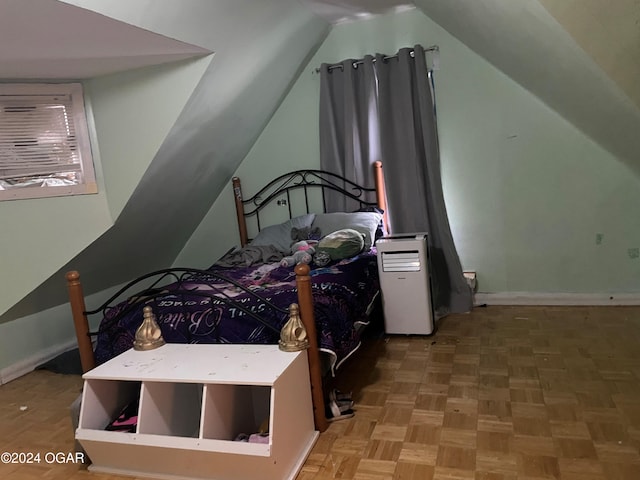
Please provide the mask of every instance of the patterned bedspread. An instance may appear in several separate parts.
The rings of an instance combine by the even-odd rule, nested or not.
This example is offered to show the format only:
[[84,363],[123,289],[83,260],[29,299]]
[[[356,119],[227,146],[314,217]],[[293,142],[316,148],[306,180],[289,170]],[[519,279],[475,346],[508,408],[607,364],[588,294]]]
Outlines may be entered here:
[[[195,278],[181,287],[198,292],[212,291],[211,283],[222,290],[224,296],[233,299],[235,304],[229,305],[222,300],[206,298],[200,295],[175,295],[171,293],[173,283],[162,288],[166,293],[150,302],[166,343],[228,343],[243,344],[250,343],[273,344],[278,342],[280,329],[288,319],[284,313],[272,311],[262,300],[248,294],[228,281],[218,279],[201,282]],[[379,293],[379,285],[375,250],[311,271],[315,315],[320,349],[328,354],[330,367],[335,370],[359,345],[362,326],[368,323],[368,310]],[[295,274],[292,267],[280,267],[277,262],[246,267],[223,268],[214,266],[210,270],[246,287],[281,308],[286,308],[297,301]],[[122,302],[107,311],[100,325],[95,354],[97,363],[102,363],[131,348],[136,331],[142,320],[142,305],[123,315],[128,303]],[[246,310],[259,314],[260,318],[275,327],[273,331],[246,313]]]

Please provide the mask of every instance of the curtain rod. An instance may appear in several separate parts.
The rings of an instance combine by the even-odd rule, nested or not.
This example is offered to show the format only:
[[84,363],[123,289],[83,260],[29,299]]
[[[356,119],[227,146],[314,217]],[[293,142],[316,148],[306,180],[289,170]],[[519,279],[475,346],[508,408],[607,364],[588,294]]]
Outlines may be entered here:
[[[439,51],[439,45],[433,45],[429,47],[423,49],[425,53],[434,51],[437,52]],[[345,68],[341,62],[336,64],[332,64],[328,66],[328,70],[330,71],[337,68]],[[352,66],[356,69],[358,65],[361,65],[365,62],[362,58],[361,60],[357,60],[352,63]],[[399,54],[394,54],[396,55],[384,56],[383,59],[385,61],[389,59],[397,58]],[[315,72],[320,74],[321,69],[316,67]],[[410,55],[413,57],[414,55],[414,49],[411,49]],[[373,61],[375,64],[376,60],[374,57]]]

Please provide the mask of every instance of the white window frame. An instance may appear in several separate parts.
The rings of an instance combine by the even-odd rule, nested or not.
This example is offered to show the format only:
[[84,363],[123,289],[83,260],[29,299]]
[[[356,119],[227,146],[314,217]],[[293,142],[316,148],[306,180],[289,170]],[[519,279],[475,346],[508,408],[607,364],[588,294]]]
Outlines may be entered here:
[[[72,170],[77,171],[77,183],[70,185],[47,185],[19,186],[4,188],[0,185],[0,201],[9,200],[63,196],[98,193],[84,102],[83,89],[81,83],[61,83],[57,84],[31,83],[0,84],[0,113],[4,113],[4,109],[10,99],[12,108],[18,108],[22,99],[29,108],[33,108],[34,99],[59,96],[66,98],[65,118],[75,139],[69,158],[73,157]],[[24,149],[13,149],[11,137],[15,131],[22,129],[31,135],[40,133],[44,136],[47,132],[41,124],[27,125],[24,129],[20,124],[10,125],[8,121],[3,122],[0,115],[0,174],[10,171],[11,175],[16,171],[39,165]],[[42,160],[43,149],[35,155]],[[27,115],[19,121],[29,121]],[[29,174],[25,173],[22,178],[29,178]],[[60,126],[58,121],[57,129],[59,132]],[[18,140],[14,145],[20,145]],[[42,175],[32,175],[36,178]],[[8,155],[10,150],[13,156]],[[16,170],[15,165],[20,165]]]

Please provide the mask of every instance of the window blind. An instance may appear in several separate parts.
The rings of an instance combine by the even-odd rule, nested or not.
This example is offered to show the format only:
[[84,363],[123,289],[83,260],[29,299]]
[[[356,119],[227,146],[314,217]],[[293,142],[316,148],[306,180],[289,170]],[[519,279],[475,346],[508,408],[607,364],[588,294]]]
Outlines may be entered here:
[[[23,91],[29,89],[29,85],[22,85],[15,92],[7,91],[7,85],[1,86],[5,91],[0,91],[0,191],[4,190],[25,189],[33,187],[71,187],[90,183],[94,192],[95,186],[90,148],[83,148],[81,140],[88,146],[88,138],[78,139],[78,126],[85,135],[87,131],[81,92],[78,99],[77,84],[63,84],[59,86],[48,85],[44,90],[32,86],[33,93]],[[33,195],[20,195],[21,199],[27,196],[48,196],[62,194],[91,193],[72,189],[60,191],[51,190]]]

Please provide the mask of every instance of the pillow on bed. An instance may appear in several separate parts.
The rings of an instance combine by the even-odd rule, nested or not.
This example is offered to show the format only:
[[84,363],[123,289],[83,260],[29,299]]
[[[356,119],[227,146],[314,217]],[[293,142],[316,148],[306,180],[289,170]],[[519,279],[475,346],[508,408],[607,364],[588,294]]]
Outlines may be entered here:
[[[386,228],[382,219],[379,223],[376,231],[374,243],[380,238],[387,235]],[[383,216],[384,212],[385,211],[375,206],[366,206],[354,211],[355,212],[377,212]]]
[[291,232],[294,227],[299,229],[311,226],[316,215],[312,213],[310,214],[300,215],[280,224],[269,226],[262,229],[250,243],[253,246],[258,246],[271,245],[283,253],[290,254],[290,245],[294,242],[291,237]]
[[[325,236],[321,239],[316,247],[316,252],[314,259],[319,266],[325,266],[321,264],[326,262],[326,253],[332,262],[355,256],[363,250],[364,246],[364,234],[354,229],[342,229]],[[325,261],[319,259],[325,257]]]
[[364,234],[364,251],[369,251],[375,242],[376,236],[376,231],[382,219],[382,214],[375,212],[338,212],[332,213],[316,214],[315,218],[313,222],[313,227],[319,227],[323,235],[325,235],[339,230],[348,229],[352,229]]

